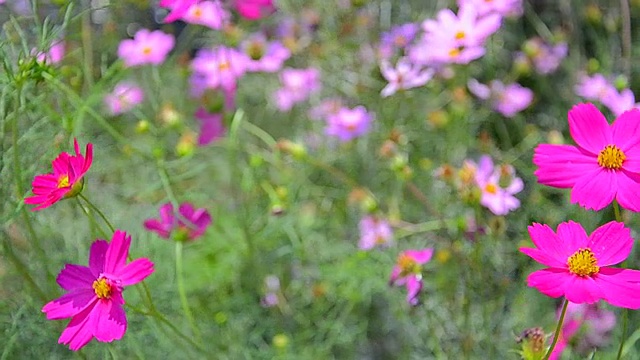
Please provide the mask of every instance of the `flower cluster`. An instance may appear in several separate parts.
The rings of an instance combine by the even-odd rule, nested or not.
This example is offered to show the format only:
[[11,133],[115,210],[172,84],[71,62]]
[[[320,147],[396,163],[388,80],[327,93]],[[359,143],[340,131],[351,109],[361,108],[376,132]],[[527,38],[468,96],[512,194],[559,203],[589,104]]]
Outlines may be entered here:
[[581,75],[579,81],[574,88],[575,93],[580,96],[589,101],[597,101],[604,105],[616,116],[621,116],[624,112],[633,108],[640,108],[640,104],[636,103],[635,96],[631,89],[627,88],[618,89],[608,78],[601,74],[594,74],[593,76]]

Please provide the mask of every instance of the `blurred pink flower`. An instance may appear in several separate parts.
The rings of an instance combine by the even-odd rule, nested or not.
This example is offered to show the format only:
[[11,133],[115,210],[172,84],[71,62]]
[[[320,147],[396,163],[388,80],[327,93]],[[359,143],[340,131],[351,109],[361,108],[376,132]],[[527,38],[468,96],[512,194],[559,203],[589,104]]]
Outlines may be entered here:
[[601,101],[609,95],[611,91],[615,91],[615,88],[611,82],[602,74],[595,74],[592,76],[583,75],[579,77],[579,82],[575,85],[574,90],[576,94],[590,101]]
[[273,0],[234,0],[235,7],[240,15],[247,19],[252,20],[257,20],[263,17],[270,15],[275,10],[275,6],[273,4]]
[[[614,329],[616,322],[615,312],[604,309],[597,304],[588,304],[584,303],[580,304],[569,302],[561,332],[557,344],[548,360],[559,360],[566,346],[571,342],[575,343],[574,347],[578,353],[586,354],[596,348],[604,346],[609,341],[610,333]],[[560,309],[558,309],[557,318],[560,318]],[[580,330],[582,330],[578,336],[576,336]]]
[[54,42],[46,52],[39,52],[35,49],[32,50],[32,53],[34,53],[38,62],[45,62],[48,64],[56,64],[62,61],[64,57],[65,53],[65,43],[61,40]]
[[372,114],[368,113],[366,109],[362,106],[358,106],[352,109],[346,108],[341,109],[336,113],[329,116],[327,120],[327,126],[325,129],[325,134],[336,137],[341,141],[346,142],[363,135],[367,133],[370,129],[373,118]]
[[162,0],[159,2],[159,6],[165,8],[170,8],[170,13],[165,17],[164,22],[169,23],[181,19],[188,11],[191,6],[198,3],[199,0]]
[[248,59],[247,64],[247,70],[251,72],[275,72],[281,69],[284,63],[291,55],[290,51],[279,41],[274,41],[268,42],[264,34],[260,33],[254,33],[247,39],[241,43],[241,49],[246,54]]
[[563,42],[553,45],[547,44],[543,39],[536,37],[525,42],[524,47],[524,53],[533,63],[534,67],[539,74],[548,74],[554,72],[559,66],[562,60],[567,56],[568,48],[567,44]]
[[185,13],[179,18],[184,21],[191,24],[202,25],[210,28],[216,30],[222,29],[229,19],[230,15],[226,9],[224,8],[219,0],[214,0],[212,1],[203,1],[197,2],[189,6]]
[[389,284],[395,286],[405,286],[407,289],[407,302],[414,306],[419,304],[419,294],[422,288],[422,265],[430,261],[433,254],[433,248],[426,248],[421,250],[406,250],[400,254],[390,276]]
[[219,113],[208,113],[204,108],[200,108],[195,112],[195,117],[200,123],[200,133],[198,139],[198,146],[205,146],[225,135],[225,128],[223,122],[222,123],[223,114]]
[[420,29],[419,25],[415,23],[407,23],[405,24],[393,26],[389,31],[381,33],[380,43],[378,47],[378,53],[381,59],[389,59],[399,50],[402,52],[414,41]]
[[171,235],[177,241],[192,241],[203,235],[207,228],[212,222],[211,216],[206,209],[202,208],[195,209],[191,204],[185,202],[180,205],[177,214],[174,210],[172,203],[166,203],[160,207],[160,219],[149,219],[144,222],[144,226],[147,230],[155,232],[162,238],[169,238]]
[[313,120],[327,120],[329,116],[336,114],[344,105],[344,101],[340,98],[330,98],[322,100],[318,105],[311,108],[308,113],[309,117]]
[[492,80],[488,86],[480,83],[474,79],[470,79],[468,83],[468,87],[471,93],[483,100],[490,100],[492,104],[492,108],[506,117],[512,117],[527,108],[533,102],[533,91],[527,88],[523,87],[517,83],[508,84],[506,85],[497,80]]
[[533,163],[538,167],[534,173],[541,184],[559,188],[572,188],[570,201],[588,209],[598,211],[610,204],[615,199],[624,208],[636,212],[640,211],[640,131],[640,110],[634,109],[623,113],[610,126],[604,116],[592,103],[575,105],[568,113],[569,130],[577,146],[548,144],[539,144],[534,151]]
[[174,36],[163,32],[159,30],[151,31],[145,29],[141,29],[135,34],[133,39],[126,39],[121,41],[118,48],[118,57],[122,59],[126,67],[137,66],[147,64],[157,65],[163,62],[166,58],[169,52],[173,49],[175,41]]
[[74,147],[76,155],[71,155],[66,152],[62,152],[52,163],[53,172],[48,174],[36,175],[32,183],[32,190],[35,195],[24,199],[25,204],[38,204],[32,211],[40,210],[46,208],[63,199],[75,196],[82,191],[84,183],[84,176],[91,166],[93,157],[93,146],[90,142],[85,146],[86,157],[81,154],[78,142],[74,138]]
[[262,297],[260,302],[263,307],[271,307],[279,305],[279,298],[278,294],[280,291],[280,281],[278,277],[274,275],[269,275],[265,277],[264,281],[265,295]]
[[282,87],[275,92],[274,97],[277,108],[282,111],[288,111],[297,103],[307,100],[311,94],[321,90],[320,75],[318,70],[314,68],[301,69],[285,68],[280,74],[280,80]]
[[479,16],[483,16],[489,14],[498,14],[502,16],[520,16],[523,12],[523,0],[458,0],[458,6],[463,7],[474,6]]
[[[480,158],[479,165],[475,174],[475,181],[481,192],[480,204],[488,209],[496,215],[505,215],[511,211],[517,209],[520,205],[520,201],[513,196],[523,190],[524,184],[522,180],[515,176],[515,171],[513,167],[508,165],[502,165],[496,169],[490,156],[485,155]],[[502,183],[509,184],[503,188],[500,184]]]
[[192,89],[192,93],[201,95],[206,89],[216,89],[221,88],[229,92],[235,93],[238,79],[244,75],[247,69],[248,59],[246,56],[235,49],[223,46],[219,46],[212,49],[201,49],[191,63],[192,74],[191,79]]
[[431,69],[423,69],[422,66],[414,64],[407,58],[403,57],[398,60],[395,67],[392,67],[388,60],[382,60],[380,67],[382,75],[389,82],[381,92],[382,97],[387,97],[401,90],[404,90],[425,85],[432,77],[435,72]]
[[559,224],[556,233],[549,226],[536,223],[528,227],[529,233],[536,248],[520,248],[519,250],[536,261],[548,267],[531,273],[527,278],[528,286],[536,288],[545,295],[555,298],[563,296],[569,301],[580,304],[585,303],[590,304],[603,300],[614,306],[633,309],[640,309],[640,271],[629,269],[608,267],[626,260],[632,250],[633,242],[630,231],[623,223],[612,221],[599,227],[588,237],[580,224],[570,221]]
[[126,81],[117,84],[112,93],[105,95],[104,101],[109,111],[113,115],[118,115],[129,111],[144,100],[144,91],[138,86],[132,83]]
[[71,317],[71,320],[59,338],[59,343],[68,345],[71,350],[76,351],[83,347],[95,337],[99,342],[111,342],[122,338],[127,328],[127,320],[123,306],[125,302],[122,294],[124,287],[136,284],[142,281],[154,271],[153,263],[145,258],[139,258],[127,264],[131,238],[128,234],[120,230],[116,230],[110,243],[104,240],[97,240],[92,244],[89,254],[89,266],[67,264],[57,277],[57,283],[68,292],[59,298],[46,304],[42,309],[48,320],[55,320]]
[[609,90],[606,96],[601,99],[601,103],[607,107],[615,116],[620,116],[626,111],[636,108],[640,108],[640,103],[636,103],[634,94],[629,88],[618,91],[612,86]]
[[360,237],[358,247],[362,250],[369,250],[377,246],[389,246],[393,241],[393,231],[388,222],[384,219],[369,215],[362,218],[359,223],[359,227]]

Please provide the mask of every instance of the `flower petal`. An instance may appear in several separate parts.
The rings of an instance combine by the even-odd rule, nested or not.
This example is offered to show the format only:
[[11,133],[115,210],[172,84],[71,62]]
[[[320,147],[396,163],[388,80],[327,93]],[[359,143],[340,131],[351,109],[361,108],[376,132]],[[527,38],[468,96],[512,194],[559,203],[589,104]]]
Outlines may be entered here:
[[606,169],[602,169],[592,174],[583,176],[576,181],[571,193],[571,203],[577,203],[587,209],[598,211],[602,209],[612,202],[618,189],[618,176],[616,172]]
[[539,167],[534,173],[538,179],[538,182],[545,185],[561,188],[568,188],[573,187],[578,178],[583,174],[588,174],[601,168],[597,163],[597,157],[582,150],[574,146],[564,145],[541,144],[536,147],[534,151],[533,163]]
[[66,264],[57,277],[56,281],[62,288],[68,291],[78,289],[91,289],[93,283],[96,279],[89,267],[71,264]]
[[94,280],[96,280],[104,270],[105,255],[106,255],[109,245],[106,240],[95,240],[90,248],[89,259],[89,266],[94,276]]
[[72,317],[80,313],[89,306],[92,305],[93,301],[98,298],[92,288],[87,289],[81,289],[70,292],[48,303],[41,309],[46,315],[47,319],[52,320]]
[[430,261],[431,258],[433,254],[433,249],[431,248],[425,248],[427,249],[419,250],[409,250],[405,251],[405,255],[406,255],[414,259],[417,263],[422,264],[426,263],[426,262]]
[[536,261],[540,263],[549,267],[561,268],[566,267],[566,259],[565,257],[564,262],[555,257],[551,254],[540,250],[535,248],[523,248],[518,249],[523,253],[534,259]]
[[129,250],[131,240],[131,236],[125,232],[120,230],[116,230],[113,235],[112,240],[106,252],[105,261],[104,272],[114,274],[118,272],[121,268],[125,266]]
[[617,268],[604,267],[600,269],[599,275],[611,276],[615,276],[617,280],[622,281],[632,282],[636,282],[640,283],[640,270]]
[[133,261],[117,271],[114,275],[120,280],[123,286],[127,286],[135,284],[142,281],[151,274],[154,270],[152,262],[145,258],[141,258]]
[[[90,323],[93,330],[93,334],[98,341],[106,342],[110,342],[121,339],[126,331],[127,325],[126,315],[121,305],[119,305],[116,301],[108,300],[99,300],[90,315]],[[119,292],[116,296],[121,296]]]
[[585,103],[574,106],[568,113],[569,129],[572,137],[578,145],[592,154],[597,155],[605,146],[613,143],[612,131],[606,119],[596,106],[590,103]]
[[625,227],[623,223],[612,221],[599,227],[591,234],[587,245],[593,252],[597,260],[598,266],[602,267],[616,264],[625,260],[629,255],[633,246],[633,241],[629,229]]
[[553,257],[558,261],[566,265],[566,261],[573,252],[573,249],[568,249],[563,239],[556,235],[549,226],[535,223],[528,227],[528,231],[535,246],[541,251],[547,253],[549,257]]
[[[562,239],[565,246],[566,252],[569,256],[579,249],[586,246],[589,242],[589,239],[585,231],[581,225],[573,221],[570,221],[559,224],[557,230],[557,236]],[[566,257],[563,262],[566,263]]]
[[565,297],[570,301],[577,304],[586,303],[590,304],[596,302],[605,297],[605,295],[600,287],[598,286],[593,278],[588,276],[584,277],[578,276],[571,276],[565,284]]
[[528,286],[536,288],[545,295],[556,298],[565,295],[565,283],[572,277],[567,270],[555,268],[549,268],[536,271],[530,274],[527,278],[527,282]]
[[625,154],[627,150],[640,144],[640,110],[636,109],[632,109],[627,111],[626,111],[615,120],[612,126],[612,138],[614,142]]
[[63,344],[68,344],[71,350],[77,351],[93,339],[93,330],[89,323],[89,315],[92,311],[92,307],[87,307],[80,313],[74,316],[60,336],[58,343]]
[[626,278],[630,275],[619,273],[609,273],[603,269],[602,269],[595,279],[597,284],[605,295],[604,299],[612,305],[632,309],[640,309],[640,283],[627,281]]
[[623,208],[636,212],[640,212],[640,174],[636,173],[632,173],[623,169],[618,177],[618,191],[616,195],[616,199]]
[[423,285],[421,280],[416,276],[411,276],[407,279],[406,286],[407,292],[407,296],[406,300],[410,305],[415,306],[419,304],[419,296]]

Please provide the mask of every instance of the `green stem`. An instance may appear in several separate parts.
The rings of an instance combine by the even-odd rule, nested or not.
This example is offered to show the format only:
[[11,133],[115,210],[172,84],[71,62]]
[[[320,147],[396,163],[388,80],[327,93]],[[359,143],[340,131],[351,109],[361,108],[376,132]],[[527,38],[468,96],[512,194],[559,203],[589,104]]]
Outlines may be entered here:
[[565,298],[564,300],[562,309],[560,317],[558,322],[553,340],[551,345],[547,353],[544,358],[544,360],[548,360],[554,349],[558,341],[560,333],[562,330],[562,326],[566,313],[569,301]]
[[200,343],[201,334],[197,326],[189,305],[184,286],[183,271],[183,241],[175,241],[176,245],[175,249],[176,259],[176,278],[179,295],[182,307],[186,317],[188,320],[193,333],[197,338]]
[[614,200],[613,203],[614,214],[615,216],[616,221],[621,222],[623,222],[621,214],[621,211],[618,202]]
[[91,214],[90,214],[89,210],[85,208],[85,207],[80,200],[80,198],[76,197],[77,202],[79,206],[90,221],[92,225],[96,227],[99,231],[101,236],[105,238],[109,238],[107,233],[98,223],[95,218],[96,217]]
[[628,323],[628,314],[629,310],[625,308],[623,311],[623,322],[622,326],[623,330],[622,337],[618,351],[616,359],[620,360],[623,352],[624,344],[626,340],[627,327]]
[[81,193],[77,195],[83,200],[84,200],[87,205],[94,211],[98,214],[108,227],[111,231],[113,233],[115,232],[115,228],[113,226],[106,217],[103,212],[98,209],[92,202]]

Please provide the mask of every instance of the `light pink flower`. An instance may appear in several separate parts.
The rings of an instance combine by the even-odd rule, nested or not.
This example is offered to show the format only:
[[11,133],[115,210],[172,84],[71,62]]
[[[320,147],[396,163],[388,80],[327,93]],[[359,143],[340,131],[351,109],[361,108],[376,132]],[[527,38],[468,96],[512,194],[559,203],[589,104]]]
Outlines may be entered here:
[[398,60],[395,67],[392,67],[388,60],[382,60],[380,67],[382,75],[389,82],[381,92],[382,97],[387,97],[395,93],[400,90],[404,90],[425,85],[432,77],[434,72],[432,69],[423,69],[422,66],[414,64],[407,58],[403,57]]
[[127,264],[131,237],[121,230],[116,230],[110,243],[104,240],[97,240],[92,244],[89,255],[89,266],[67,264],[57,277],[57,283],[68,292],[59,298],[46,304],[42,309],[49,320],[54,320],[72,317],[70,322],[59,338],[59,343],[68,344],[71,350],[77,351],[94,338],[102,342],[111,342],[122,338],[127,328],[127,321],[123,306],[125,302],[122,293],[125,287],[141,282],[154,271],[152,262],[145,258],[139,258]]
[[[481,192],[480,204],[487,208],[496,215],[505,215],[511,211],[517,209],[520,205],[520,201],[513,196],[523,190],[524,184],[522,180],[515,176],[515,171],[512,166],[504,165],[496,169],[490,157],[485,155],[480,158],[480,163],[475,175],[475,181]],[[508,182],[507,186],[503,188],[500,184],[502,182]]]
[[489,99],[492,104],[492,108],[506,117],[512,117],[527,108],[533,102],[533,91],[527,88],[523,87],[517,83],[508,84],[506,85],[497,80],[493,80],[488,86],[480,83],[474,79],[468,81],[468,87],[471,92],[479,98],[485,100]]
[[415,39],[420,29],[419,25],[414,23],[405,23],[407,24],[397,25],[393,27],[388,31],[381,34],[380,43],[378,47],[378,51],[380,58],[385,59],[391,58],[397,50],[404,51]]
[[498,14],[502,16],[520,16],[523,12],[522,0],[457,0],[459,7],[467,7],[471,6],[475,7],[479,16],[483,16],[489,14]]
[[365,216],[360,220],[359,225],[360,238],[359,240],[358,247],[363,250],[369,250],[377,246],[390,246],[393,240],[393,232],[391,227],[388,222],[384,219],[371,216]]
[[32,183],[32,190],[35,195],[24,199],[25,204],[39,204],[32,211],[40,210],[46,208],[63,199],[75,196],[82,191],[84,183],[84,176],[91,166],[93,157],[93,147],[91,143],[86,144],[86,157],[81,154],[77,140],[74,138],[74,147],[76,155],[71,155],[66,152],[62,152],[52,163],[53,172],[48,174],[36,175]]
[[252,20],[257,20],[263,17],[270,15],[275,10],[275,6],[273,4],[273,0],[234,0],[235,7],[240,15],[247,19]]
[[320,74],[318,70],[314,68],[301,69],[285,68],[280,74],[280,79],[282,87],[275,92],[274,97],[277,108],[282,111],[288,111],[296,104],[308,99],[310,95],[320,90],[321,86],[320,79]]
[[199,51],[191,64],[192,73],[191,80],[193,93],[201,93],[208,89],[216,89],[220,88],[235,93],[238,81],[246,72],[248,60],[246,56],[235,49],[223,46],[219,46],[212,49],[204,49]]
[[520,248],[520,251],[542,264],[549,267],[532,273],[527,278],[528,285],[537,289],[545,295],[556,298],[563,296],[569,301],[580,304],[585,303],[592,304],[602,299],[614,306],[635,309],[640,308],[640,271],[636,270],[609,267],[625,260],[630,254],[633,244],[629,229],[622,223],[613,221],[600,226],[589,237],[580,224],[570,221],[559,225],[555,234],[549,226],[535,223],[527,228],[536,248]]
[[189,203],[184,203],[180,205],[177,214],[174,210],[172,203],[166,203],[160,207],[160,219],[149,219],[144,222],[144,226],[147,230],[155,232],[162,238],[168,238],[173,235],[175,241],[192,241],[203,235],[206,230],[212,221],[211,217],[207,210],[203,208],[196,209]]
[[615,88],[611,82],[603,74],[594,74],[593,76],[581,75],[579,78],[579,82],[575,85],[574,90],[578,96],[580,96],[590,101],[601,101],[607,97]]
[[182,20],[187,23],[201,25],[208,27],[215,30],[220,30],[230,20],[230,15],[226,9],[224,8],[219,0],[214,0],[212,1],[202,1],[192,4],[180,18]]
[[571,203],[577,203],[587,209],[601,210],[615,199],[623,208],[640,212],[640,138],[640,110],[634,109],[626,112],[619,116],[612,125],[609,125],[603,114],[591,103],[575,105],[568,113],[570,134],[578,146],[546,144],[538,145],[534,152],[533,162],[538,168],[534,173],[541,184],[559,188],[571,188]]
[[113,115],[118,115],[129,111],[144,100],[144,91],[138,86],[132,83],[126,81],[117,84],[112,93],[105,95],[104,101],[109,111]]
[[433,254],[433,248],[426,248],[421,250],[406,250],[400,254],[390,276],[389,284],[395,286],[405,286],[407,289],[407,302],[414,306],[419,304],[419,294],[422,288],[422,265],[430,261]]
[[636,103],[634,94],[629,88],[618,91],[613,87],[611,87],[608,92],[606,96],[602,97],[601,101],[603,105],[607,106],[612,113],[616,116],[620,116],[626,111],[636,108],[640,108],[640,103]]
[[531,59],[536,70],[540,74],[548,74],[554,72],[559,66],[562,60],[566,57],[568,50],[567,44],[563,42],[553,45],[548,44],[543,39],[536,37],[527,41],[524,46],[526,55]]
[[133,39],[126,39],[121,41],[118,48],[118,57],[122,59],[126,67],[137,66],[147,64],[157,65],[162,63],[166,58],[169,52],[173,49],[175,41],[174,36],[163,32],[159,30],[151,31],[145,29],[141,29],[135,34]]
[[352,140],[367,133],[370,129],[373,118],[372,114],[368,113],[366,109],[362,106],[358,106],[352,109],[346,108],[340,109],[337,113],[328,117],[325,132],[327,135],[336,137],[342,141],[345,142]]
[[50,47],[46,52],[37,52],[36,48],[31,51],[36,54],[36,58],[38,62],[45,62],[48,64],[56,64],[62,61],[64,57],[65,53],[65,43],[61,40],[53,43]]
[[203,108],[199,108],[195,114],[195,118],[201,123],[200,132],[198,139],[198,145],[203,146],[207,145],[216,140],[224,136],[226,130],[222,121],[223,115],[222,113],[209,113]]
[[284,63],[291,55],[290,51],[279,41],[274,41],[268,42],[264,34],[256,33],[241,43],[241,48],[248,58],[247,65],[247,70],[251,72],[275,72],[281,69]]

